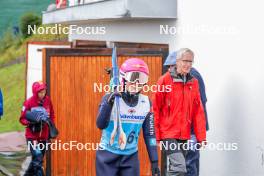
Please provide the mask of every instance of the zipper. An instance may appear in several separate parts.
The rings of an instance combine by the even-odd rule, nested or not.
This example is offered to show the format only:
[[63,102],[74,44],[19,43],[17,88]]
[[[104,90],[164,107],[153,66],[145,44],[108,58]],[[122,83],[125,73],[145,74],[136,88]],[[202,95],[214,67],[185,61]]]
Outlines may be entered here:
[[[188,77],[184,76],[183,83],[183,104],[184,116],[187,123],[189,123],[188,117],[189,115],[188,107],[188,103],[187,101],[187,106],[185,102],[186,98],[186,90],[187,78]],[[182,129],[181,131],[181,139],[182,137]]]
[[[183,112],[186,119],[185,111],[185,107],[184,105],[185,99],[185,88],[186,80],[184,76],[183,79],[183,92],[182,90],[183,95],[183,99],[182,106],[184,111]],[[182,139],[182,128],[180,131],[180,139]],[[181,121],[182,123],[182,118]]]

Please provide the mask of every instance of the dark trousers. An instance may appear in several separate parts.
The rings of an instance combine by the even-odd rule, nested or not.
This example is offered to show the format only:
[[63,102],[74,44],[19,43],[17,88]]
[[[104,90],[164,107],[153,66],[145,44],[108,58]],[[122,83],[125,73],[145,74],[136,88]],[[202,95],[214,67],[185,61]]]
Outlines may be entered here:
[[183,147],[181,147],[184,143],[185,145],[187,141],[183,140],[171,139],[166,139],[161,141],[162,143],[162,153],[161,160],[162,158],[161,165],[161,175],[164,176],[185,176],[187,171],[186,166],[186,159],[185,161],[186,154],[186,150],[183,149]]
[[[28,168],[25,173],[25,176],[44,176],[43,168],[42,167],[43,163],[43,159],[45,155],[45,153],[46,147],[42,147],[45,146],[46,146],[46,141],[38,141],[36,147],[34,147],[34,144],[32,140],[28,140],[27,142],[30,149],[31,154],[32,158],[31,162],[30,163]],[[29,144],[31,143],[32,145]]]
[[138,152],[135,153],[130,155],[117,155],[105,150],[98,150],[96,153],[96,176],[139,176],[140,171],[139,169],[139,165]]
[[186,158],[187,172],[187,176],[199,176],[199,167],[200,163],[199,162],[200,156],[200,152],[194,148],[192,148],[197,142],[195,135],[192,135],[191,137],[190,148],[187,153]]

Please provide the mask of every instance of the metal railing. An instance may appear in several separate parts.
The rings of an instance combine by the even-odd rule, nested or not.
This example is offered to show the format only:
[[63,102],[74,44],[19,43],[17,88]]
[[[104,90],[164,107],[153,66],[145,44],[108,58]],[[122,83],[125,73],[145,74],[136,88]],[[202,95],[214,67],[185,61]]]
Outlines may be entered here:
[[106,0],[57,0],[56,3],[56,7],[57,9],[69,7],[78,6],[86,4],[95,3],[95,2],[108,1]]

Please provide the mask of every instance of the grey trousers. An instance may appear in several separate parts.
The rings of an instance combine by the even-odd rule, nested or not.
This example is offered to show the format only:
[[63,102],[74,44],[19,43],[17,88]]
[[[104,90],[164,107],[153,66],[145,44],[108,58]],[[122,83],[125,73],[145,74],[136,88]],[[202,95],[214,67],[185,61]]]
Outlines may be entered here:
[[171,139],[166,139],[161,141],[162,143],[161,170],[162,176],[185,176],[187,172],[186,165],[186,152],[183,148],[182,145],[186,143],[188,141],[183,140]]

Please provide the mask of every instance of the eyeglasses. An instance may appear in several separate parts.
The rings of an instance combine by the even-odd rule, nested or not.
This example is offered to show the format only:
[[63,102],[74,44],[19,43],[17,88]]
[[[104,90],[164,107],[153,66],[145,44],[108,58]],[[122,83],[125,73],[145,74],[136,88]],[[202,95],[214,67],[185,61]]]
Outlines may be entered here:
[[192,60],[179,60],[181,61],[185,64],[188,64],[193,65],[194,61]]

